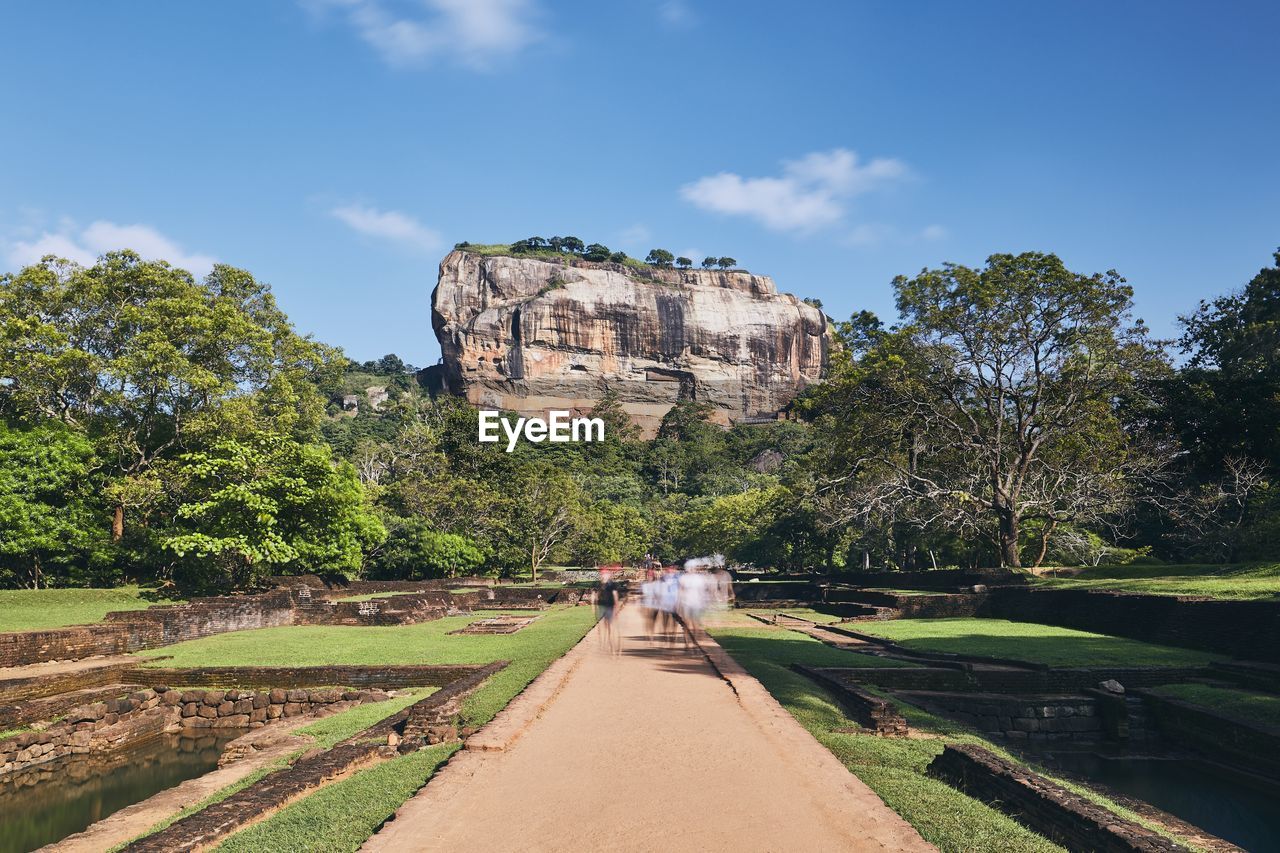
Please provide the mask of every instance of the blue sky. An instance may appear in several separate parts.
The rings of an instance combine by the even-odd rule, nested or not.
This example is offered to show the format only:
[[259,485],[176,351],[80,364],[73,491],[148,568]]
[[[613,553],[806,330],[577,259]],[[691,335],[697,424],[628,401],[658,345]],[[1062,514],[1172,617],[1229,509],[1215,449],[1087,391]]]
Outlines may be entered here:
[[504,242],[531,235],[571,234],[642,256],[652,247],[733,257],[799,295],[819,297],[836,318],[866,307],[892,317],[891,278],[948,261],[976,264],[995,251],[1052,250],[1079,272],[1117,268],[1136,287],[1138,312],[1163,336],[1199,300],[1243,285],[1280,243],[1280,77],[1274,60],[1280,8],[1276,3],[774,2],[687,0],[283,0],[204,3],[51,1],[1,10],[0,268],[11,269],[47,250],[84,259],[124,244],[199,269],[216,260],[243,266],[270,283],[297,326],[363,360],[392,351],[419,365],[437,360],[428,305],[439,259],[455,241]]

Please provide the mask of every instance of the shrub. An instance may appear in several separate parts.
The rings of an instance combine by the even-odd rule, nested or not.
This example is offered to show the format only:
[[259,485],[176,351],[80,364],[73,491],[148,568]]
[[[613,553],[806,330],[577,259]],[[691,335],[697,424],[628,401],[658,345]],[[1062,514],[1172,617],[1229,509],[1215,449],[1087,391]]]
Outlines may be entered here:
[[484,563],[484,556],[471,540],[463,536],[433,530],[421,519],[407,519],[396,525],[391,531],[385,543],[375,556],[371,568],[371,576],[381,579],[414,580],[441,577],[453,577],[472,573]]

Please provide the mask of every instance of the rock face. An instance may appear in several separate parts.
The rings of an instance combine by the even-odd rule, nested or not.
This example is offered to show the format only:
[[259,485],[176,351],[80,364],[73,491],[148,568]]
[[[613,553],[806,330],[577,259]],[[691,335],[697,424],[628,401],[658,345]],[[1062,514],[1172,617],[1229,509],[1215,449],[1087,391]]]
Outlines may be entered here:
[[442,365],[429,369],[428,384],[466,398],[477,406],[541,415],[552,408],[588,412],[606,389],[612,389],[646,436],[652,436],[665,412],[682,397],[711,403],[715,420],[723,424],[774,420],[801,389],[820,378],[826,364],[830,341],[823,313],[789,294],[779,294],[771,278],[740,272],[637,268],[619,264],[525,257],[485,256],[454,250],[443,260],[432,300],[433,328],[442,349]]

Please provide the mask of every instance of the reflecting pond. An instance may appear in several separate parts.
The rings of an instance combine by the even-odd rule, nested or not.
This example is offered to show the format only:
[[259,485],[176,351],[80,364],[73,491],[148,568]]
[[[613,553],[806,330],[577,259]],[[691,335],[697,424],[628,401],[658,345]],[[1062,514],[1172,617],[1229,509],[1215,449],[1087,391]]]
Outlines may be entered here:
[[1051,770],[1059,769],[1075,777],[1096,782],[1120,794],[1149,803],[1157,808],[1254,853],[1280,853],[1280,786],[1252,776],[1236,773],[1218,765],[1189,758],[1106,756],[1090,752],[1048,751],[1035,758]]
[[236,729],[207,730],[198,737],[170,733],[106,755],[74,755],[36,766],[11,777],[0,778],[0,853],[25,853],[75,833],[121,809],[215,768],[225,744],[245,733]]

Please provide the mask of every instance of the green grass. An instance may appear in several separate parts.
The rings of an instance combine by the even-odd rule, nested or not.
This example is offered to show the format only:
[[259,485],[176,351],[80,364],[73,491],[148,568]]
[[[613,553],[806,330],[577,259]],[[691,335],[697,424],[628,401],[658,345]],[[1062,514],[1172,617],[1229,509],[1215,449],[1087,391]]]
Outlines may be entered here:
[[891,640],[910,650],[955,653],[1020,660],[1054,666],[1180,666],[1204,664],[1218,658],[1210,653],[1165,646],[1053,626],[996,619],[955,618],[951,619],[905,619],[859,624],[859,631]]
[[792,662],[822,667],[837,665],[851,655],[790,631],[767,628],[711,628],[716,640],[773,694],[806,729],[932,843],[944,851],[998,851],[1002,853],[1037,853],[1062,849],[994,809],[925,774],[925,769],[944,744],[940,739],[894,739],[832,731],[851,725],[833,699],[813,682],[787,668]]
[[[811,640],[809,645],[793,642],[794,633],[775,628],[756,629],[731,627],[710,629],[722,647],[758,679],[801,724],[925,838],[946,853],[977,850],[1010,853],[1029,851],[1057,851],[1063,849],[991,807],[925,774],[928,765],[947,743],[974,743],[1016,763],[1020,759],[962,725],[937,716],[865,685],[864,689],[892,698],[914,731],[935,735],[931,738],[881,738],[873,735],[833,731],[851,725],[833,698],[817,684],[787,668],[793,663],[828,667],[829,653],[846,654]],[[1123,817],[1195,849],[1199,849],[1104,796],[1032,765],[1036,770],[1071,791]]]
[[299,626],[260,629],[216,635],[141,653],[144,658],[168,658],[154,665],[178,668],[208,666],[301,666],[343,664],[482,664],[502,659],[512,662],[463,703],[463,718],[466,725],[482,725],[552,662],[573,646],[594,623],[595,615],[590,607],[564,607],[547,609],[536,622],[516,633],[505,635],[448,635],[478,618],[501,614],[505,611],[485,611],[408,626],[379,627],[347,626]]
[[781,608],[768,612],[790,615],[820,624],[831,624],[841,621],[842,617],[830,614],[822,613],[809,608]]
[[1267,726],[1280,727],[1280,696],[1241,689],[1200,684],[1176,684],[1153,688],[1153,693],[1203,706],[1209,709]]
[[363,704],[340,713],[320,719],[316,722],[297,730],[296,734],[313,737],[319,747],[329,748],[435,692],[438,687],[425,687],[412,690],[403,695],[381,702]]
[[141,597],[144,591],[135,585],[110,589],[77,588],[29,590],[0,590],[0,632],[36,630],[99,622],[108,612],[145,609],[155,604],[172,602],[146,600]]
[[775,627],[761,625],[740,627],[708,628],[718,638],[731,635],[736,648],[758,656],[773,655],[819,667],[865,668],[898,668],[919,666],[909,662],[836,648],[825,644],[804,634]]
[[348,596],[336,598],[331,600],[338,602],[357,602],[392,597],[409,593],[395,591],[397,592],[379,592]]
[[459,746],[455,744],[434,746],[381,763],[322,789],[280,811],[263,822],[233,835],[215,849],[224,853],[265,853],[269,851],[296,853],[333,853],[357,850],[369,836],[430,778],[435,771]]
[[[299,627],[240,632],[253,642],[209,645],[209,641],[238,635],[221,635],[165,648],[166,652],[182,647],[183,660],[204,659],[207,665],[241,665],[247,659],[262,665],[310,665],[318,663],[483,663],[506,658],[512,663],[464,701],[461,716],[463,725],[477,727],[491,720],[525,686],[576,643],[596,621],[592,607],[553,608],[531,626],[511,635],[460,635],[452,637],[445,634],[485,614],[451,617],[420,625],[389,628]],[[449,743],[409,754],[375,766],[317,791],[261,823],[229,838],[217,849],[231,851],[355,851],[459,746]],[[332,746],[426,695],[433,687],[382,703],[364,705],[305,726],[298,733],[314,737],[320,747]],[[181,816],[220,800],[265,776],[269,768],[218,793]],[[156,832],[177,818],[151,829]]]
[[1122,591],[1169,595],[1190,595],[1229,599],[1280,599],[1280,563],[1244,566],[1201,565],[1163,566],[1111,566],[1086,569],[1072,577],[1048,577],[1035,579],[1034,583],[1048,587]]

